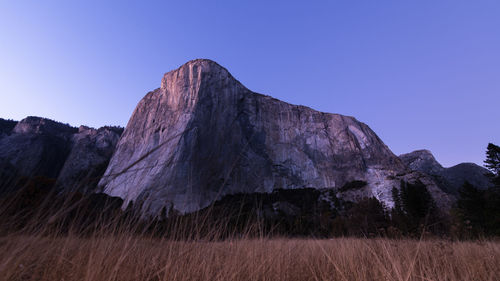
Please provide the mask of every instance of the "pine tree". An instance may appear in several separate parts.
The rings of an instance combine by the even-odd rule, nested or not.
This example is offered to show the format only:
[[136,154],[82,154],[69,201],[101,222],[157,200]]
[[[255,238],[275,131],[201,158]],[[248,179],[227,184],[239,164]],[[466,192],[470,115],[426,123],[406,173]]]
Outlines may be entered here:
[[395,212],[400,213],[401,213],[402,210],[400,196],[399,190],[395,187],[393,187],[391,191],[392,195],[392,197],[394,204],[394,208],[393,208]]
[[485,220],[487,219],[485,216],[486,208],[485,203],[485,192],[474,187],[473,185],[466,181],[463,186],[459,190],[459,197],[456,203],[457,214],[461,231],[465,231],[469,235],[476,236],[484,233],[485,229]]
[[429,214],[436,210],[435,204],[433,199],[426,187],[422,182],[418,181],[414,184],[406,183],[403,184],[400,192],[401,200],[402,205],[405,212],[411,219],[418,220],[425,218]]
[[[408,234],[409,230],[409,223],[408,218],[403,210],[400,191],[395,187],[393,187],[392,190],[392,199],[393,197],[394,206],[392,210],[391,211],[391,220],[392,226],[397,228],[400,232],[404,234]],[[401,190],[405,183],[406,182],[401,181],[400,186],[401,184]]]
[[487,147],[486,155],[485,166],[488,169],[493,173],[492,177],[492,181],[498,188],[500,185],[500,147],[491,143],[489,143]]
[[500,147],[491,143],[489,143],[487,147],[485,165],[493,174],[491,176],[491,180],[494,186],[485,191],[484,214],[486,218],[485,223],[485,230],[489,235],[493,235],[500,236]]
[[418,235],[423,231],[422,227],[426,227],[429,225],[433,225],[433,229],[442,233],[440,222],[440,216],[435,203],[431,195],[424,184],[422,182],[418,181],[412,184],[402,181],[401,184],[400,190],[393,188],[393,198],[395,205],[392,214],[393,223],[404,233],[412,233]]

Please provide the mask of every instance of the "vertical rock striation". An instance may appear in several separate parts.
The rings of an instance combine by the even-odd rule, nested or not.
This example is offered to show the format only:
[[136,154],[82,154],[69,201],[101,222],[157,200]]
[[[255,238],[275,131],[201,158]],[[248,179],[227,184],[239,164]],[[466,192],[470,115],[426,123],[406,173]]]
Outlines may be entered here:
[[270,192],[276,189],[311,188],[336,190],[352,180],[363,180],[369,184],[361,192],[363,196],[374,196],[391,205],[391,187],[399,184],[397,175],[406,173],[406,167],[368,126],[351,117],[319,112],[303,106],[292,105],[267,96],[251,92],[240,83],[224,68],[211,60],[192,60],[178,69],[165,74],[161,82],[161,87],[149,93],[139,102],[119,142],[103,178],[99,183],[105,193],[125,199],[125,204],[131,201],[141,202],[145,213],[156,214],[163,208],[186,212],[198,210],[227,194],[259,192]]

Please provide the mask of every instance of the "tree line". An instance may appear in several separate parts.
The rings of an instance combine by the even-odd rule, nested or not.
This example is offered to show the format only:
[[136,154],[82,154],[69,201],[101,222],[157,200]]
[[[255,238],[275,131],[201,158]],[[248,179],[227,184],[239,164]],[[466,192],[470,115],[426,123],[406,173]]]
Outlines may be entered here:
[[[366,198],[353,202],[344,200],[333,190],[319,190],[310,188],[287,190],[277,190],[272,193],[235,194],[226,196],[209,207],[190,214],[179,214],[172,210],[163,209],[159,217],[145,218],[142,213],[140,204],[130,204],[125,210],[121,209],[123,200],[102,194],[67,194],[62,197],[54,188],[54,180],[40,178],[24,179],[24,188],[12,198],[4,196],[0,202],[0,236],[2,231],[43,228],[50,232],[69,232],[88,233],[94,231],[103,231],[103,226],[113,231],[118,229],[143,234],[181,238],[185,235],[192,237],[207,237],[217,232],[217,239],[237,236],[243,233],[247,235],[316,237],[320,238],[346,236],[369,237],[411,237],[434,236],[461,239],[471,239],[500,236],[500,147],[490,143],[487,148],[485,166],[491,171],[490,178],[492,186],[486,190],[475,187],[466,181],[458,192],[458,197],[451,210],[439,210],[425,184],[419,181],[412,183],[401,181],[399,186],[392,189],[393,208],[389,208],[375,198]],[[346,184],[340,191],[358,190],[364,187],[367,182],[355,181]]]

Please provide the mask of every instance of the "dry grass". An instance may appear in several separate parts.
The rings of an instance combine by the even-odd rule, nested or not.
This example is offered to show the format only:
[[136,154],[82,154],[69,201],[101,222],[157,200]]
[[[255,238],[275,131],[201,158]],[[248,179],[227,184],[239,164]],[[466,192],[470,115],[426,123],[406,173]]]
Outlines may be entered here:
[[[249,220],[240,228],[232,226],[224,214],[206,214],[186,219],[174,218],[165,225],[142,225],[135,217],[103,215],[102,209],[95,209],[96,216],[89,215],[85,208],[76,208],[74,203],[54,204],[48,196],[39,207],[30,212],[19,212],[14,200],[0,200],[0,280],[39,280],[43,281],[72,280],[92,281],[111,280],[288,280],[500,280],[500,241],[453,242],[444,240],[374,239],[340,238],[328,240],[310,239],[273,238],[258,221]],[[6,206],[14,205],[11,213]],[[170,238],[150,238],[156,235]],[[156,233],[156,227],[165,230]],[[54,206],[53,210],[44,206]],[[233,240],[227,237],[240,237]],[[84,232],[78,227],[85,227]]]
[[500,242],[464,242],[367,239],[342,238],[330,240],[298,239],[244,239],[219,242],[187,241],[183,242],[143,238],[124,235],[109,237],[80,238],[76,237],[47,238],[32,236],[13,235],[0,238],[0,280],[7,280],[500,280]]

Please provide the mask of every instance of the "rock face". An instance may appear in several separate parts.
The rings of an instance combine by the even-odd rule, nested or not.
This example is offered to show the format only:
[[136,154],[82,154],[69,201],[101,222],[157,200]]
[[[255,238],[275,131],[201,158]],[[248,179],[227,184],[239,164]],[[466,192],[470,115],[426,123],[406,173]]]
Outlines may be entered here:
[[434,157],[430,151],[426,150],[418,150],[410,153],[399,155],[400,159],[412,170],[424,173],[432,177],[442,190],[454,195],[457,195],[460,187],[467,181],[476,187],[482,189],[487,189],[491,184],[488,177],[486,176],[489,172],[488,170],[473,163],[462,163],[449,168],[444,168]]
[[426,174],[441,174],[445,169],[441,165],[434,157],[429,150],[417,150],[410,153],[400,155],[399,157],[405,164],[409,169],[422,172]]
[[12,120],[7,120],[0,118],[0,139],[4,137],[5,136],[10,135],[10,134],[14,128],[17,123],[16,121]]
[[105,127],[97,129],[81,126],[76,134],[72,135],[71,142],[72,143],[71,150],[59,174],[57,181],[58,185],[64,188],[69,187],[72,189],[77,189],[84,192],[93,191],[105,170],[120,136],[121,130],[115,128]]
[[[399,186],[399,175],[407,174],[406,167],[368,126],[351,117],[319,112],[303,106],[292,105],[267,96],[252,92],[239,83],[227,70],[216,63],[208,60],[194,60],[164,75],[160,88],[148,93],[138,104],[119,142],[103,178],[99,184],[108,195],[122,197],[126,204],[131,201],[141,202],[144,213],[157,214],[163,208],[172,208],[182,213],[196,211],[227,194],[261,192],[271,192],[277,189],[313,188],[320,189],[338,189],[350,181],[361,180],[369,184],[360,192],[365,196],[374,196],[391,204],[390,193],[393,185]],[[434,194],[443,195],[438,188]]]
[[[33,117],[28,117],[17,123],[11,132],[0,140],[0,159],[3,170],[8,170],[13,174],[21,176],[43,176],[49,178],[57,178],[66,158],[70,151],[70,141],[71,135],[77,131],[77,129],[48,119]],[[3,177],[3,180],[7,179]]]
[[78,129],[71,126],[43,118],[35,117],[28,117],[19,122],[1,120],[2,130],[0,134],[0,188],[5,189],[13,188],[20,177],[43,177],[55,180],[61,190],[73,190],[85,191],[91,187],[95,187],[109,160],[120,135],[120,130],[116,128],[106,127],[97,130],[84,127]]

